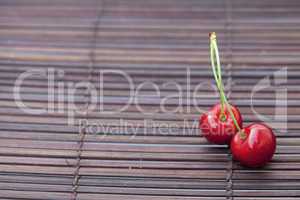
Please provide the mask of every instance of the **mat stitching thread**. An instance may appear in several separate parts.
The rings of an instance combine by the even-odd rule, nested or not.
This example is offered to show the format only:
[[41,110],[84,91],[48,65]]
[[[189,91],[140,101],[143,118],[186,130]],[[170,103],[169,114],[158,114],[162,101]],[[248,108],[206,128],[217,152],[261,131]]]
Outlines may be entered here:
[[[232,28],[232,15],[231,17],[232,9],[232,4],[231,0],[226,0],[226,6],[225,4],[226,12],[225,10],[226,16],[226,24],[225,22],[226,36],[227,44],[226,51],[226,55],[227,65],[226,69],[228,76],[227,74],[227,79],[229,87],[228,92],[228,96],[230,96],[232,89],[232,69],[231,71],[232,65],[232,38],[232,32],[231,34]],[[226,189],[226,199],[228,200],[232,200],[234,199],[233,194],[233,179],[232,181],[233,173],[233,160],[230,148],[228,148],[228,158],[227,175],[226,180],[227,184]]]
[[[79,126],[82,127],[79,131],[79,138],[77,152],[77,157],[75,165],[74,178],[72,185],[72,193],[71,200],[76,200],[78,194],[79,180],[81,176],[80,174],[81,162],[81,156],[83,151],[83,147],[87,131],[86,130],[87,127],[86,120],[88,120],[88,114],[91,98],[90,93],[91,95],[91,89],[89,86],[85,91],[84,97],[85,107],[84,116],[85,120],[82,122],[84,123]],[[88,79],[88,83],[91,83],[92,81],[93,74],[95,62],[95,51],[97,47],[97,37],[99,29],[101,16],[103,12],[104,6],[104,0],[102,0],[100,5],[99,5],[98,4],[99,1],[97,1],[97,9],[100,6],[100,11],[98,11],[97,15],[96,20],[93,27],[93,34],[91,42],[91,46],[89,54],[89,60],[90,60],[89,64]]]

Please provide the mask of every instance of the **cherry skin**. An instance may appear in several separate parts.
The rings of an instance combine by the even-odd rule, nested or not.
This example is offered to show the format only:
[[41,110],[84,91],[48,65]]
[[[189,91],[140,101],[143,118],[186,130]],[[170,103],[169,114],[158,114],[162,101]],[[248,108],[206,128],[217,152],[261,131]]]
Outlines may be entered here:
[[[219,103],[210,109],[207,113],[202,115],[199,122],[199,126],[201,130],[202,134],[209,142],[217,144],[230,144],[230,142],[233,136],[238,130],[234,124],[233,120],[230,115],[230,113],[227,109],[225,105],[224,108],[224,114],[225,114],[222,119],[221,108],[221,104]],[[231,105],[231,109],[239,126],[242,127],[242,117],[237,107]]]
[[271,128],[264,124],[258,123],[254,123],[249,125],[243,129],[244,135],[239,133],[234,136],[231,142],[231,150],[233,157],[237,160],[243,165],[247,167],[255,168],[264,166],[268,162],[272,159],[276,149],[276,138]]

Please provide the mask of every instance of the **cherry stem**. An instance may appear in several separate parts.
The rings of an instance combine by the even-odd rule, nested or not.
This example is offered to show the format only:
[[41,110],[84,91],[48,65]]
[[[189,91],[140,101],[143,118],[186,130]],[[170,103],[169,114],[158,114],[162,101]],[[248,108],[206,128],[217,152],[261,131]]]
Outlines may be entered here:
[[[221,87],[222,81],[221,71],[219,69],[220,63],[218,51],[216,39],[216,35],[214,32],[210,34],[210,56],[211,64],[213,72],[214,77],[217,84],[217,87],[219,91],[220,95],[219,94],[221,106],[221,118],[225,117],[225,113],[224,104],[225,104],[224,99],[222,94],[221,96],[221,91],[222,91]],[[217,68],[216,66],[217,64]]]
[[224,86],[222,80],[222,74],[220,61],[219,56],[218,48],[217,43],[216,34],[217,33],[214,32],[210,33],[210,56],[213,73],[215,80],[217,84],[217,87],[219,91],[221,107],[221,119],[224,119],[225,115],[225,105],[229,112],[231,117],[233,120],[234,124],[240,133],[242,134],[241,128],[237,122],[237,121],[231,108],[231,106],[228,102],[227,98],[224,91]]

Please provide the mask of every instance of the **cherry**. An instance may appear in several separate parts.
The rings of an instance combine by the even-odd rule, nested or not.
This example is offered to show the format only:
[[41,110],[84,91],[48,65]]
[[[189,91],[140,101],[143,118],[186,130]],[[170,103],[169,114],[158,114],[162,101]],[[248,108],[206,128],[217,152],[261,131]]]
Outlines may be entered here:
[[236,106],[231,106],[228,102],[227,98],[224,91],[224,86],[222,80],[222,75],[218,49],[217,45],[216,34],[213,32],[209,34],[210,40],[210,56],[212,69],[217,88],[218,88],[220,100],[220,103],[215,105],[207,114],[203,114],[200,119],[199,126],[202,131],[202,133],[207,140],[213,143],[220,144],[229,144],[232,137],[237,131],[240,131],[242,124],[242,119],[241,115],[239,111]]
[[275,152],[276,148],[276,138],[271,128],[264,124],[258,123],[254,123],[249,125],[243,129],[237,134],[233,138],[231,142],[231,151],[234,158],[239,161],[242,165],[253,168],[260,167],[264,166],[267,162],[271,160]]
[[216,34],[213,32],[209,34],[210,40],[210,57],[212,69],[217,88],[219,92],[220,103],[215,105],[208,113],[202,115],[200,119],[199,126],[207,140],[213,143],[220,144],[229,144],[234,158],[247,167],[261,167],[271,160],[276,150],[276,138],[271,128],[264,124],[256,123],[250,125],[242,129],[242,117],[237,107],[230,105],[225,94],[222,79],[222,75],[218,49],[217,45]]
[[[199,125],[203,135],[208,141],[217,144],[230,144],[231,140],[233,136],[238,130],[233,121],[227,108],[227,106],[224,107],[224,114],[221,113],[222,111],[220,102],[213,107],[205,114],[201,116]],[[242,128],[242,118],[240,113],[237,107],[230,105],[232,111],[237,122],[240,128],[241,126]]]

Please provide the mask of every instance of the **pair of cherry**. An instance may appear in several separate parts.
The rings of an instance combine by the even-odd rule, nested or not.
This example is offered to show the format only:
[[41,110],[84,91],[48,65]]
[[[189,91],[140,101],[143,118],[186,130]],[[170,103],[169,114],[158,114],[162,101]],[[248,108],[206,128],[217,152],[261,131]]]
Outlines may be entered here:
[[264,124],[260,123],[254,123],[247,126],[243,127],[243,120],[238,108],[229,104],[224,92],[224,86],[222,82],[220,62],[219,57],[216,38],[216,33],[210,33],[210,48],[211,62],[214,76],[220,95],[220,103],[217,104],[205,114],[201,115],[199,126],[204,137],[210,142],[217,144],[229,144],[234,159],[239,161],[243,165],[249,167],[261,167],[271,160],[276,150],[276,138],[271,128]]

